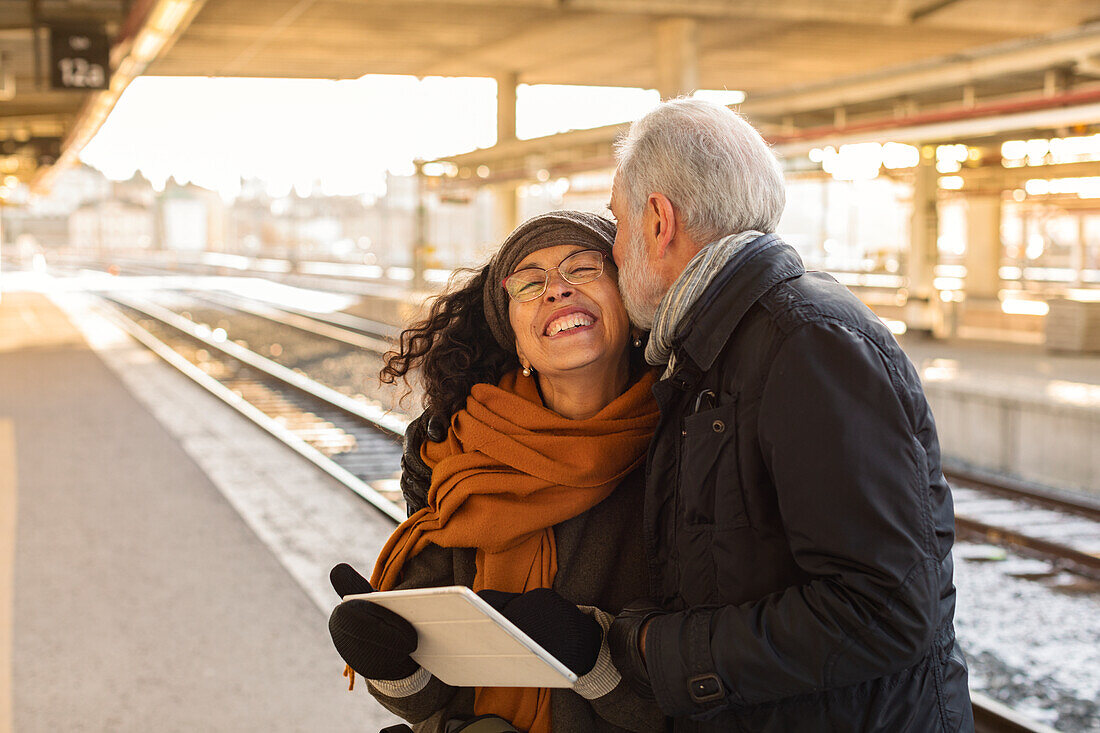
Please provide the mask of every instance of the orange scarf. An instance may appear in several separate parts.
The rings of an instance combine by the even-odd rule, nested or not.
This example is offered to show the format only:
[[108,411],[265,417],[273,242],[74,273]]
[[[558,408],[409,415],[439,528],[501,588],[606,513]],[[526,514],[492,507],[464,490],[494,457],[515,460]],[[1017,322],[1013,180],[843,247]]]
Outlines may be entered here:
[[[370,582],[377,590],[390,590],[400,583],[403,564],[429,544],[452,548],[476,548],[474,591],[489,588],[513,593],[551,587],[558,567],[553,525],[586,512],[607,497],[618,483],[643,462],[659,414],[650,392],[656,376],[651,370],[591,419],[570,420],[544,407],[533,379],[521,377],[516,370],[504,376],[498,385],[475,384],[465,408],[454,416],[446,439],[442,443],[424,442],[420,454],[433,469],[427,507],[415,513],[395,530],[380,554]],[[476,688],[475,714],[494,713],[509,720],[522,731],[551,733],[549,689],[536,688]]]

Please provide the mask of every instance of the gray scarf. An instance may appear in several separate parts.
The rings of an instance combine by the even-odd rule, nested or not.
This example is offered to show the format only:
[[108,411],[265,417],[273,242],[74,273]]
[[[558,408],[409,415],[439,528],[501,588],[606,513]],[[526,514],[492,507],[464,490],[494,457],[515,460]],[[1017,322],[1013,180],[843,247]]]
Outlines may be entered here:
[[672,343],[683,318],[706,289],[717,274],[743,246],[761,236],[761,232],[751,230],[727,236],[702,248],[689,262],[683,271],[665,294],[658,306],[645,354],[647,363],[657,366],[668,363],[662,378],[667,378],[674,370],[675,358],[672,352]]

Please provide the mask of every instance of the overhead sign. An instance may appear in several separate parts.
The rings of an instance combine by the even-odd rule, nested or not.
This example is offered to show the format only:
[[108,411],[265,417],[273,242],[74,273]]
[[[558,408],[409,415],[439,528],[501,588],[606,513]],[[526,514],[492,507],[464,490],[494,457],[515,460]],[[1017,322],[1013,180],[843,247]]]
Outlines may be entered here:
[[90,25],[86,26],[60,26],[50,28],[51,88],[88,90],[109,88],[109,44],[107,35],[102,26]]

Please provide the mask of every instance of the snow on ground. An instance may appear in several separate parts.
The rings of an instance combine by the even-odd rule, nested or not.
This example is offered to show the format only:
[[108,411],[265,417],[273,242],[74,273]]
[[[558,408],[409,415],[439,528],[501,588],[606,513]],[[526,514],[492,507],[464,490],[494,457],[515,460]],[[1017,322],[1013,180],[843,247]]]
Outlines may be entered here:
[[998,552],[984,552],[982,547],[959,541],[955,549],[955,584],[959,591],[955,622],[957,637],[968,658],[971,688],[985,693],[1042,722],[1066,732],[1100,731],[1100,593],[1059,590],[1055,586],[1071,587],[1072,577],[1061,576],[1041,582],[1011,575],[1035,574],[1046,564],[1010,555],[997,561]]

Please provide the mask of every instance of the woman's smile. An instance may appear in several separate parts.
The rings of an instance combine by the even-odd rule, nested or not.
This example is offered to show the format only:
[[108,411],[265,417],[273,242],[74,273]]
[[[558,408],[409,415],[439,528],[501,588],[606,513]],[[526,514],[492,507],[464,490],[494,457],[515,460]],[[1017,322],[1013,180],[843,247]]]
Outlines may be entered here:
[[558,338],[583,332],[591,329],[599,319],[586,308],[575,306],[568,307],[559,309],[552,313],[543,331],[543,335],[549,338]]

